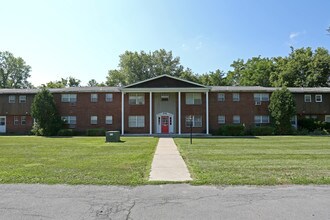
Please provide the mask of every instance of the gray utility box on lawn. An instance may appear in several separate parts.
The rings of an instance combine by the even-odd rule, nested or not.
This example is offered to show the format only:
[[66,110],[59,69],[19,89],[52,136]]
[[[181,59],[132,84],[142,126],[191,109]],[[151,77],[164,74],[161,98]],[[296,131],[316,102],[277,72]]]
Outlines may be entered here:
[[106,134],[106,142],[119,142],[120,140],[120,132],[118,131],[107,131]]

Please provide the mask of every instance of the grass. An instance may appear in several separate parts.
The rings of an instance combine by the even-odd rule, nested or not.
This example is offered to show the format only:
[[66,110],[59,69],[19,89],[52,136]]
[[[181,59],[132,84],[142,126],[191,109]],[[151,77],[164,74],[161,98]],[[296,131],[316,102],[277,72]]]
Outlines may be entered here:
[[105,143],[105,137],[85,137],[63,138],[51,138],[28,136],[0,136],[0,183],[33,183],[56,184],[93,184],[132,185],[143,184],[147,182],[153,156],[158,139],[149,137],[140,137],[136,138],[130,137],[121,137],[122,142],[118,143]]
[[194,138],[191,146],[188,139],[184,138],[176,138],[175,141],[193,177],[193,184],[255,185],[295,184],[330,184],[330,137],[292,136],[275,136],[271,137],[241,138]]

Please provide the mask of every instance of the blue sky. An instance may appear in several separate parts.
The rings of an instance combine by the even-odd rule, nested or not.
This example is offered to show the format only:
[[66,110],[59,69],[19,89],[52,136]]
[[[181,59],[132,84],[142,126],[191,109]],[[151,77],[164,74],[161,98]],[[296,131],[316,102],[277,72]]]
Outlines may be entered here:
[[290,1],[276,0],[253,0],[249,1],[227,0],[202,0],[198,1],[188,0],[120,0],[116,1],[104,0],[20,0],[0,0],[2,21],[0,31],[0,51],[8,50],[16,56],[22,57],[32,68],[30,81],[36,86],[49,81],[72,76],[82,80],[83,85],[93,78],[100,82],[105,80],[108,70],[117,68],[119,61],[119,55],[127,51],[152,51],[163,48],[172,51],[173,55],[181,57],[181,64],[192,69],[196,73],[205,73],[219,68],[226,71],[230,69],[230,63],[239,58],[247,59],[259,55],[268,57],[289,55],[291,45],[296,48],[305,47],[324,47],[330,50],[330,37],[325,30],[330,26],[330,1],[326,0],[294,0]]

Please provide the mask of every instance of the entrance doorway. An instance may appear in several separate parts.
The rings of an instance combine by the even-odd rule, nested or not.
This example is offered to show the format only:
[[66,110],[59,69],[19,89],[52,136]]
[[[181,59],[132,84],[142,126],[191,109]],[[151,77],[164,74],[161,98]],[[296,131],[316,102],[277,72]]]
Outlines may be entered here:
[[174,125],[173,120],[174,122],[174,118],[173,114],[167,112],[163,112],[156,115],[157,121],[157,133],[167,134],[172,133],[174,133]]
[[6,133],[6,116],[0,116],[0,133]]
[[168,132],[169,134],[169,116],[161,116],[161,133],[167,134]]

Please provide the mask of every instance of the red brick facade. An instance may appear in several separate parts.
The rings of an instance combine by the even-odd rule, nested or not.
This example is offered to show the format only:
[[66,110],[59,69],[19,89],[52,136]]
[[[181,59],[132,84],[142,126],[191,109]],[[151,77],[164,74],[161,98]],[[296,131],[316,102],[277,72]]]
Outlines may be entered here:
[[[57,89],[50,90],[54,97],[57,110],[62,117],[71,116],[75,117],[75,124],[69,124],[65,126],[80,132],[84,132],[89,129],[98,128],[103,128],[107,130],[118,130],[125,134],[155,134],[157,130],[155,127],[155,105],[158,101],[153,94],[151,102],[152,120],[152,128],[150,128],[150,94],[169,93],[175,94],[176,99],[174,107],[175,111],[170,113],[175,115],[174,128],[176,134],[189,133],[191,128],[186,125],[186,116],[192,115],[196,117],[201,117],[201,122],[200,126],[193,127],[193,133],[205,133],[214,131],[224,124],[234,124],[233,117],[239,117],[239,124],[243,124],[246,126],[255,126],[255,116],[269,116],[268,106],[270,102],[266,100],[256,103],[254,96],[259,93],[266,94],[270,97],[275,88],[253,87],[214,87],[210,88],[178,79],[165,76],[168,85],[160,83],[162,78],[151,79],[134,85],[121,88],[102,87],[88,88],[84,87]],[[12,134],[28,134],[32,128],[33,124],[33,119],[31,116],[31,106],[34,95],[39,91],[35,89],[27,90],[11,89],[0,90],[0,119],[5,117],[5,133]],[[297,118],[306,117],[317,118],[322,121],[330,117],[330,88],[290,88],[293,94],[296,102]],[[129,116],[144,116],[144,122],[142,127],[129,126]],[[144,104],[129,104],[129,95],[135,93],[143,94],[144,100]],[[187,93],[199,93],[201,98],[201,103],[193,104],[188,104],[186,99]],[[76,94],[76,98],[75,102],[62,102],[62,96],[66,94]],[[124,97],[124,118],[122,121],[122,97]],[[233,93],[239,94],[239,100],[233,101]],[[106,123],[106,116],[112,116],[112,123]],[[112,101],[106,100],[106,94],[112,94]],[[21,103],[20,96],[25,96],[26,101]],[[91,98],[91,94],[97,94],[97,100]],[[15,96],[15,102],[9,102],[10,97]],[[91,116],[96,116],[98,121],[91,121]],[[217,98],[219,93],[223,94],[221,99]],[[218,121],[218,116],[224,121]],[[181,121],[179,114],[181,110]],[[207,124],[207,113],[209,119]],[[181,104],[179,107],[179,99]],[[180,92],[180,99],[178,96]]]

